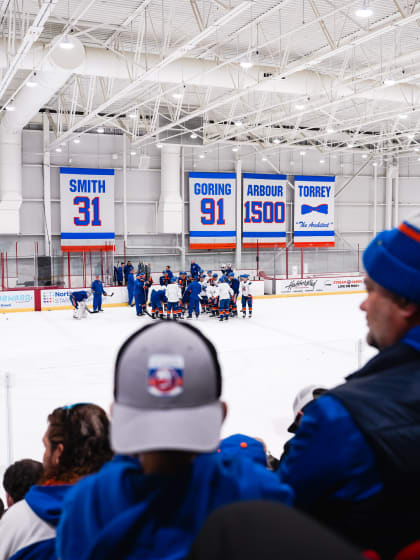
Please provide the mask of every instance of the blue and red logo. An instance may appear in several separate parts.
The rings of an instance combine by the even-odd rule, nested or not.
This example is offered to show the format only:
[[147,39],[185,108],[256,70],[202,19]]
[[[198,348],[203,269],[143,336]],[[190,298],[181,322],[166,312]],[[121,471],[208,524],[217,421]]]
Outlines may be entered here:
[[184,387],[184,381],[183,377],[184,369],[184,361],[181,356],[171,355],[154,355],[150,357],[148,366],[148,392],[154,396],[161,397],[172,397],[182,394]]

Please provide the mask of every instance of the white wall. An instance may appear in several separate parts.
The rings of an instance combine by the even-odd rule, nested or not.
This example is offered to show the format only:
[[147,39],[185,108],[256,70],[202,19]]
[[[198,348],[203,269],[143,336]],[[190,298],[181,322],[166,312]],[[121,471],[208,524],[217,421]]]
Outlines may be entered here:
[[[159,250],[134,249],[128,254],[164,253],[163,261],[173,262],[178,259],[169,255],[175,251],[167,247],[178,247],[181,242],[180,236],[157,234],[156,229],[156,214],[160,191],[160,151],[152,145],[142,149],[136,148],[137,156],[128,156],[128,222],[129,244],[138,247],[162,246]],[[58,253],[60,244],[59,166],[116,167],[116,220],[117,252],[123,254],[122,161],[122,135],[87,134],[82,136],[80,144],[70,144],[62,148],[62,153],[52,152],[51,157],[52,235],[53,247]],[[39,254],[44,254],[44,230],[42,150],[42,131],[25,130],[23,134],[23,193],[24,201],[21,208],[21,236],[0,236],[0,250],[13,254],[18,240],[20,255],[32,255],[35,241],[39,242]],[[300,150],[280,149],[267,155],[269,162],[263,162],[262,157],[252,146],[241,147],[242,172],[285,173],[292,176],[296,174],[337,175],[336,187],[337,191],[354,175],[365,162],[360,153],[323,156],[315,149],[306,149],[306,156],[300,156]],[[336,202],[337,248],[365,247],[373,236],[373,168],[370,163],[350,184]],[[185,227],[188,232],[188,171],[234,171],[237,153],[232,152],[231,146],[215,147],[209,148],[185,148],[184,155],[186,198],[186,212]],[[420,162],[415,159],[400,161],[400,199],[399,215],[400,221],[420,209]],[[385,169],[382,165],[378,168],[377,195],[377,230],[385,227]],[[233,254],[213,255],[200,257],[204,266],[212,266],[212,261],[234,261]],[[243,268],[255,267],[255,254],[243,250]],[[291,228],[292,189],[288,188],[288,207],[287,220],[289,233]],[[148,169],[138,169],[140,152],[150,157]],[[204,159],[199,158],[200,153],[206,154]],[[324,164],[319,163],[321,158],[325,160]]]

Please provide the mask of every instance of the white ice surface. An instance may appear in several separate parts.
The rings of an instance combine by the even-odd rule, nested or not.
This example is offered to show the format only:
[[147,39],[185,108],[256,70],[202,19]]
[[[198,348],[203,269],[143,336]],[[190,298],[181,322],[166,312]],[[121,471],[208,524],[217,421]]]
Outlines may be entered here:
[[[206,316],[191,320],[214,342],[221,360],[223,375],[223,396],[229,410],[222,435],[240,432],[263,438],[274,455],[279,455],[284,442],[290,435],[286,430],[292,419],[292,403],[296,394],[303,386],[314,383],[331,387],[342,382],[345,375],[358,368],[357,342],[366,338],[366,322],[359,306],[365,295],[344,295],[254,300],[254,317],[250,319],[235,318],[223,323]],[[43,452],[41,439],[46,427],[47,416],[55,407],[77,402],[95,402],[108,410],[112,399],[112,369],[115,354],[121,343],[129,334],[153,319],[139,318],[131,308],[113,308],[82,321],[75,321],[70,310],[34,313],[0,314],[0,406],[3,411],[0,423],[0,472],[6,463],[5,393],[2,373],[11,372],[11,394],[13,460],[27,457],[41,459]],[[374,353],[363,343],[363,362]]]

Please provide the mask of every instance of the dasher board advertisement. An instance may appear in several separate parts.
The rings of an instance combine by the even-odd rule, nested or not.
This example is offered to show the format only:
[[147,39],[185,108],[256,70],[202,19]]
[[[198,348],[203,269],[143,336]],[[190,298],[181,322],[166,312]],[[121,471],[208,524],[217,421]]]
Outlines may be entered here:
[[190,213],[190,249],[236,249],[236,173],[219,173],[189,172]]
[[281,175],[259,174],[243,173],[243,248],[265,248],[286,246],[286,185],[287,175]]
[[294,219],[294,246],[299,247],[333,247],[335,243],[334,220],[334,211],[335,177],[311,176],[295,176],[294,180],[295,192]]
[[111,169],[62,168],[60,170],[61,222],[61,251],[73,252],[114,250],[115,243],[114,180],[115,170]]

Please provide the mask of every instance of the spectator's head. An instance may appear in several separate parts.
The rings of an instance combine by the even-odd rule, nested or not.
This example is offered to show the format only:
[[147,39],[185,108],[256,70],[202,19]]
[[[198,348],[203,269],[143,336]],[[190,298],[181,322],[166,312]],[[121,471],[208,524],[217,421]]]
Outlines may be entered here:
[[43,464],[37,461],[29,459],[24,459],[14,463],[7,468],[4,474],[3,481],[3,485],[6,495],[7,506],[10,508],[13,504],[23,499],[30,487],[36,484],[40,481],[43,471]]
[[124,262],[121,262],[121,266],[124,266]]
[[288,431],[292,433],[296,432],[301,421],[304,415],[304,410],[307,405],[314,400],[315,400],[323,394],[327,392],[327,388],[317,385],[312,385],[305,387],[299,391],[294,400],[293,405],[294,419],[293,423],[289,426]]
[[369,344],[379,349],[384,349],[396,343],[414,326],[420,324],[420,214],[404,222],[397,228],[379,233],[366,249],[363,256],[363,261],[367,274],[365,281],[368,295],[361,305],[361,309],[366,312],[366,317],[369,330],[367,340]]
[[43,439],[45,450],[43,459],[44,469],[43,482],[51,480],[58,482],[73,482],[84,476],[97,471],[108,461],[113,457],[109,442],[109,421],[105,412],[102,408],[93,404],[81,403],[55,409],[48,417],[48,427]]
[[254,462],[259,463],[264,466],[267,466],[267,461],[265,448],[264,444],[261,440],[241,434],[235,434],[223,439],[220,443],[218,450],[220,452],[226,457],[242,456],[248,458]]
[[166,271],[169,271],[170,270],[170,266],[168,264],[166,267]]
[[100,278],[100,275],[96,275],[95,278],[97,280],[101,279]]
[[168,473],[192,461],[196,454],[215,451],[219,445],[221,427],[226,413],[226,407],[220,399],[222,383],[220,366],[215,348],[201,332],[191,326],[174,322],[148,325],[134,334],[124,343],[118,354],[115,367],[114,400],[111,428],[111,445],[117,454],[138,455],[146,473]]
[[128,265],[131,265],[131,261],[129,259],[127,262]]

